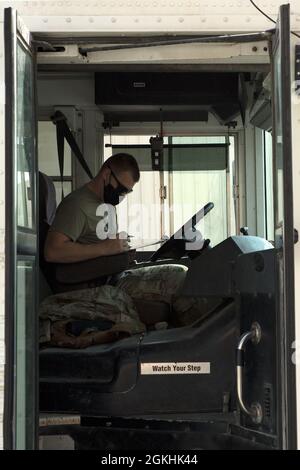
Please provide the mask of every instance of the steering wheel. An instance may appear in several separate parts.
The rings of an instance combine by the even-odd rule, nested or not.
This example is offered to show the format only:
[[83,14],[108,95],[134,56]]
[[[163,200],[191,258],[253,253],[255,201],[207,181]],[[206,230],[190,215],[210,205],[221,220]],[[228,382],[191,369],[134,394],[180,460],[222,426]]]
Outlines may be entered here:
[[[214,204],[211,202],[209,202],[188,221],[164,243],[160,247],[150,258],[151,261],[156,261],[164,258],[179,259],[187,252],[186,245],[187,242],[191,243],[191,240],[186,240],[185,235],[186,229],[191,227],[193,231],[197,224],[214,208]],[[210,240],[204,240],[204,243],[201,249],[196,251],[197,254],[208,247]]]

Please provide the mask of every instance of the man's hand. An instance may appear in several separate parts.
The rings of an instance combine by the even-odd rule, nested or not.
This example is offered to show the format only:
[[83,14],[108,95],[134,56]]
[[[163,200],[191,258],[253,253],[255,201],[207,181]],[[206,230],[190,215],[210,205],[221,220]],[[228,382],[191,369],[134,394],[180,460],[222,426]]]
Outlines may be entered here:
[[102,256],[111,255],[121,253],[129,250],[130,249],[129,245],[128,240],[127,238],[123,238],[122,234],[117,234],[117,238],[115,239],[107,239],[100,243],[100,247],[102,254]]
[[136,251],[135,249],[131,249],[129,252],[129,263],[136,263],[135,259],[136,257]]

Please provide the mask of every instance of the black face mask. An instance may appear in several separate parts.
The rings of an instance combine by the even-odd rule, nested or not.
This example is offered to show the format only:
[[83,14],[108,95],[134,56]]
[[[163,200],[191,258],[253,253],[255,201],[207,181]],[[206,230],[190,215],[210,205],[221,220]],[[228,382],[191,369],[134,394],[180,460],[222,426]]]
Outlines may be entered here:
[[119,187],[115,188],[110,183],[104,187],[104,202],[108,204],[110,204],[114,206],[118,205],[124,199],[125,195],[124,192],[122,195],[122,191]]
[[110,182],[104,188],[104,202],[111,205],[115,206],[122,202],[126,195],[132,191],[132,189],[129,189],[122,185],[113,171],[109,166],[108,168],[110,169],[111,173],[119,185],[115,189]]

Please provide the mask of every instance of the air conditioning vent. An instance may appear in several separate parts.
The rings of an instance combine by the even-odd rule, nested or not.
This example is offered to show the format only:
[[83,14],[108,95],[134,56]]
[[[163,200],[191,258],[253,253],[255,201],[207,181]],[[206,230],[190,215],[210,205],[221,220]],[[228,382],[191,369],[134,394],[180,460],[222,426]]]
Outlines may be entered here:
[[[233,72],[224,73],[200,72],[177,73],[167,72],[103,72],[95,74],[95,103],[100,106],[105,106],[107,112],[112,110],[107,107],[114,106],[123,107],[127,107],[127,112],[136,112],[139,106],[145,114],[134,118],[146,119],[145,113],[153,112],[156,107],[163,108],[164,113],[163,117],[166,121],[165,111],[180,112],[212,112],[222,125],[240,114],[241,107],[239,89],[239,73]],[[112,116],[113,120],[118,120],[118,116]],[[156,112],[156,120],[159,120],[159,114]]]

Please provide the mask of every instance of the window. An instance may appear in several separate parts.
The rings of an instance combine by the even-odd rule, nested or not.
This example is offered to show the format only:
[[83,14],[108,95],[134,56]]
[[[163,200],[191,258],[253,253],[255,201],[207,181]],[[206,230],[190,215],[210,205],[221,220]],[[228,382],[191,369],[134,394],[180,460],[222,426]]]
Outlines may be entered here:
[[63,182],[63,188],[62,187],[59,169],[56,135],[56,126],[50,121],[39,121],[38,126],[38,158],[39,170],[47,175],[53,180],[56,191],[56,200],[58,205],[61,201],[62,197],[62,189],[63,189],[64,197],[72,191],[72,159],[71,150],[68,144],[65,143],[64,173]]
[[34,415],[27,410],[34,410],[35,399],[36,399],[34,388],[35,380],[35,372],[33,366],[35,359],[35,350],[31,345],[36,342],[35,327],[35,272],[36,268],[34,259],[30,257],[18,256],[17,259],[16,282],[16,311],[15,318],[16,338],[15,363],[17,375],[16,388],[16,419],[17,423],[16,442],[18,448],[25,449],[34,445],[33,442],[26,442],[26,436],[30,436],[34,435]]
[[32,170],[34,163],[35,154],[34,149],[34,142],[32,138],[32,127],[34,120],[32,105],[33,98],[32,69],[32,64],[30,55],[18,44],[17,53],[17,133],[16,139],[17,147],[17,214],[17,223],[19,227],[30,229],[35,229],[35,220],[33,219],[35,194],[32,194],[34,186],[33,180],[34,176]]
[[[117,208],[119,229],[134,235],[138,232],[138,237],[145,243],[158,240],[164,235],[170,236],[204,205],[209,202],[214,202],[215,208],[206,216],[205,224],[200,227],[205,238],[210,238],[214,245],[222,241],[230,234],[235,234],[235,210],[233,202],[234,162],[234,137],[230,137],[229,151],[227,153],[226,136],[188,137],[169,137],[164,139],[164,171],[152,171],[151,166],[151,154],[149,142],[150,136],[105,136],[104,145],[112,144],[104,149],[104,161],[115,152],[127,152],[133,154],[139,163],[141,171],[141,178],[134,190]],[[149,246],[147,250],[154,250],[155,246]]]
[[[117,208],[118,226],[119,231],[125,231],[131,235],[133,235],[139,239],[134,241],[147,244],[159,240],[163,234],[163,230],[161,216],[161,200],[160,195],[161,177],[159,172],[155,171],[140,171],[140,181],[135,185],[134,189]],[[134,153],[129,149],[120,149],[115,147],[119,145],[149,145],[150,136],[113,136],[110,143],[110,136],[105,136],[104,141],[105,145],[111,143],[112,147],[108,147],[104,146],[104,161],[114,153],[123,152]],[[145,249],[152,250],[151,246]]]
[[[218,244],[230,234],[235,231],[235,224],[234,220],[232,224],[234,228],[231,228],[231,221],[235,219],[234,212],[229,209],[234,205],[230,204],[232,196],[231,190],[232,184],[230,186],[230,194],[228,194],[229,185],[227,183],[230,167],[226,162],[217,163],[214,167],[206,163],[207,169],[201,169],[185,171],[171,171],[172,183],[170,186],[170,204],[172,217],[170,221],[170,233],[174,233],[178,229],[195,213],[208,202],[214,202],[214,208],[205,218],[201,224],[200,230],[203,232],[203,236],[210,239],[213,245]],[[171,141],[173,145],[180,144],[225,144],[226,140],[225,136],[208,136],[198,137],[172,137]],[[234,139],[231,137],[229,151],[229,163],[233,164],[234,158]],[[199,150],[196,146],[195,151],[195,159],[199,154]],[[216,151],[212,146],[213,152],[206,158],[211,158]],[[185,158],[184,153],[180,157]],[[227,222],[230,218],[230,224]]]

